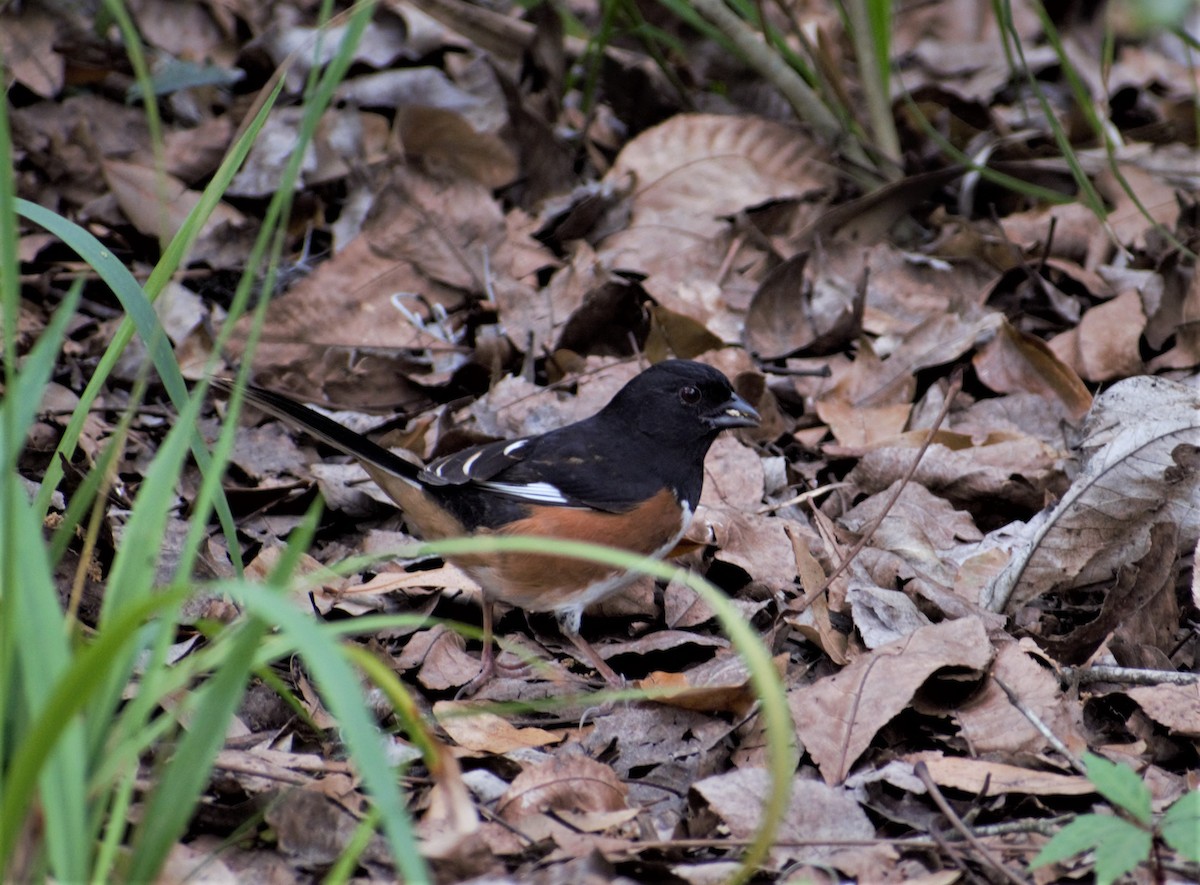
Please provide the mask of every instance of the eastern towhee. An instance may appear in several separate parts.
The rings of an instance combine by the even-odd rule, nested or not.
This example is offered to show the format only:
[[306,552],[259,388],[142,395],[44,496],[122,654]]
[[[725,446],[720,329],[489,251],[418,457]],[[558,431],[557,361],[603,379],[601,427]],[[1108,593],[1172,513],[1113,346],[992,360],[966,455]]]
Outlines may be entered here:
[[[701,496],[706,453],[722,429],[756,426],[760,417],[718,370],[694,361],[669,360],[650,367],[627,383],[601,411],[591,417],[545,434],[475,446],[438,459],[422,468],[287,397],[251,385],[246,391],[247,401],[359,460],[373,480],[397,503],[414,532],[429,540],[483,533],[538,536],[594,542],[658,558],[668,555],[686,531]],[[594,562],[535,554],[507,553],[457,558],[458,564],[480,584],[483,596],[483,649],[480,673],[464,691],[471,692],[495,672],[492,602],[499,600],[529,611],[554,611],[564,633],[610,684],[621,685],[621,680],[579,633],[582,610],[626,586],[637,576]],[[215,380],[215,387],[229,393],[229,381]]]

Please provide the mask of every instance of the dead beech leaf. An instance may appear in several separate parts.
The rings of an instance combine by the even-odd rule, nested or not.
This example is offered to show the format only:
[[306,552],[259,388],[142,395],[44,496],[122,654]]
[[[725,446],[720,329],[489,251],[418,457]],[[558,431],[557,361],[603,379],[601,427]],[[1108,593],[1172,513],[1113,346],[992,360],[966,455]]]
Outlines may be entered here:
[[5,60],[6,82],[16,81],[43,99],[57,96],[65,82],[65,59],[63,54],[56,50],[55,44],[60,41],[60,27],[65,13],[32,5],[0,9],[0,56]]
[[779,359],[803,353],[819,356],[840,350],[861,332],[865,291],[859,280],[845,279],[828,267],[823,250],[817,250],[811,262],[808,253],[800,253],[774,268],[761,283],[751,302],[745,322],[744,341],[749,350],[762,360]]
[[982,382],[997,393],[1011,393],[1021,391],[1035,392],[1045,396],[1050,406],[1070,420],[1079,421],[1091,406],[1091,396],[1074,370],[1060,360],[1042,340],[1018,330],[1005,320],[998,325],[995,336],[980,348],[971,362]]
[[[1087,745],[1081,729],[1081,712],[1078,705],[1066,702],[1056,673],[1036,660],[1040,655],[1032,641],[1028,638],[999,645],[990,673],[1003,681],[1074,753],[1082,753]],[[1047,743],[1045,738],[1013,704],[995,682],[989,678],[978,694],[953,713],[972,756],[1007,760],[1020,756],[1031,757],[1044,752]]]
[[701,543],[714,544],[719,548],[715,556],[719,561],[737,566],[755,579],[773,588],[790,587],[795,575],[795,563],[791,542],[787,536],[782,520],[758,514],[748,513],[738,507],[704,507],[698,510],[697,516],[687,537],[701,539]]
[[495,714],[473,710],[467,702],[439,701],[433,705],[433,713],[439,724],[459,746],[477,752],[501,754],[517,749],[544,746],[564,740],[565,734],[551,732],[535,727],[519,728]]
[[643,350],[647,358],[653,363],[674,356],[686,359],[693,359],[722,346],[722,339],[692,317],[660,305],[651,305],[648,310],[651,320],[650,332]]
[[519,828],[524,818],[549,812],[562,811],[580,813],[620,811],[626,809],[628,789],[609,766],[584,756],[576,755],[559,755],[546,762],[529,767],[518,775],[497,803],[496,812],[505,821]]
[[872,546],[898,554],[913,566],[916,572],[934,577],[942,570],[942,560],[966,542],[976,542],[983,537],[969,514],[957,510],[945,499],[937,496],[918,483],[908,483],[902,487],[899,496],[888,510],[884,511],[895,490],[892,486],[860,502],[842,517],[842,523],[851,530],[860,533],[882,516],[873,536]]
[[[994,507],[996,501],[1005,501],[1024,508],[1035,509],[1043,505],[1048,491],[1061,483],[1061,463],[1064,453],[1037,439],[1020,433],[996,432],[977,442],[964,434],[939,430],[917,466],[913,481],[957,506]],[[929,433],[920,429],[900,435],[863,452],[847,480],[870,493],[880,492],[905,475]]]
[[1193,273],[1186,286],[1170,284],[1157,272],[1136,289],[1143,300],[1143,310],[1150,319],[1146,326],[1146,338],[1153,348],[1161,347],[1170,337],[1175,339],[1175,345],[1149,363],[1150,374],[1171,368],[1189,369],[1200,363],[1200,282]]
[[917,630],[930,624],[930,620],[917,608],[915,603],[907,594],[896,590],[851,584],[847,594],[847,600],[850,605],[855,626],[865,646],[871,650],[903,638]]
[[[748,671],[742,656],[729,652],[720,652],[713,659],[681,673],[654,671],[637,683],[639,688],[668,693],[654,697],[655,702],[701,712],[727,711],[742,716],[758,701]],[[776,656],[773,662],[781,678],[786,671],[787,655]]]
[[463,774],[457,758],[449,747],[437,741],[429,741],[432,755],[426,754],[432,786],[427,798],[428,806],[416,829],[421,839],[421,852],[424,857],[443,860],[453,858],[464,872],[472,870],[477,874],[483,872],[492,861],[484,843],[479,836],[480,818],[463,778]]
[[[780,844],[770,850],[770,865],[776,869],[791,861],[824,864],[832,863],[840,848],[835,843],[848,840],[874,839],[874,826],[850,792],[814,780],[794,779],[788,810],[775,836]],[[771,790],[772,776],[765,768],[744,768],[700,780],[692,785],[693,790],[725,824],[734,838],[747,839],[752,837],[760,823],[763,808]],[[878,850],[890,854],[892,849],[881,845]]]
[[623,148],[605,179],[615,184],[632,179],[636,189],[627,227],[603,239],[599,251],[611,266],[652,273],[659,262],[708,247],[712,240],[729,228],[728,218],[745,209],[773,200],[811,196],[833,186],[837,178],[830,165],[819,161],[824,153],[807,135],[764,118],[707,114],[679,114],[641,133]]
[[[164,241],[174,236],[201,198],[200,192],[188,189],[179,179],[144,165],[109,159],[101,163],[105,178],[123,213],[142,234]],[[203,232],[210,233],[222,223],[240,227],[246,223],[245,215],[224,202],[218,204],[203,227]]]
[[924,762],[938,786],[962,791],[971,795],[992,796],[1014,793],[1031,795],[1070,796],[1088,795],[1095,792],[1095,786],[1084,776],[1034,770],[980,759],[946,756],[939,752],[931,751],[906,755],[903,760],[911,763]]
[[460,115],[451,110],[420,106],[407,106],[398,111],[397,121],[406,154],[422,158],[427,168],[454,175],[465,175],[492,190],[506,186],[516,178],[520,170],[512,150],[498,136],[478,132]]
[[981,601],[989,610],[1011,612],[1050,589],[1064,589],[1098,582],[1109,583],[1123,565],[1140,560],[1149,550],[1153,525],[1170,522],[1178,530],[1178,549],[1190,554],[1200,534],[1200,510],[1195,506],[1200,487],[1196,453],[1200,450],[1200,395],[1190,387],[1163,379],[1141,376],[1119,382],[1099,395],[1083,427],[1081,449],[1084,461],[1080,472],[1054,509],[1043,511],[1021,529],[1006,528],[1014,553],[1003,571],[991,582]]
[[890,229],[916,206],[967,170],[962,167],[951,167],[946,169],[922,173],[889,183],[859,198],[839,204],[827,210],[810,224],[797,238],[801,246],[807,246],[818,238],[828,238],[838,242],[852,243],[859,247],[872,245],[884,238]]
[[1084,380],[1096,382],[1128,377],[1142,372],[1144,368],[1139,349],[1139,343],[1146,325],[1140,293],[1129,290],[1087,311],[1076,326],[1049,341],[1048,346],[1058,359],[1073,369]]
[[1145,714],[1175,734],[1190,738],[1200,738],[1200,684],[1182,685],[1163,684],[1154,686],[1141,686],[1129,689],[1124,692],[1140,706]]
[[[359,829],[359,820],[341,805],[317,789],[295,788],[288,791],[268,807],[264,816],[276,836],[280,850],[302,867],[315,868],[325,867],[333,863],[347,850]],[[371,837],[362,859],[386,864],[391,859],[384,838],[376,832]]]
[[907,423],[912,408],[911,401],[916,385],[915,377],[909,372],[896,373],[889,361],[880,360],[865,339],[861,342],[857,356],[848,371],[839,374],[834,384],[816,400],[817,416],[827,424],[841,445],[866,447],[900,434]]
[[[188,882],[203,881],[212,885],[234,885],[240,880],[234,866],[241,870],[244,878],[245,868],[236,865],[231,866],[222,859],[221,840],[214,836],[201,836],[187,843],[177,842],[171,848],[162,867],[157,874],[156,881],[160,885],[181,885]],[[282,878],[289,874],[282,872],[286,867],[281,858],[277,863],[279,867],[277,873]],[[262,872],[264,868],[260,866],[257,871]],[[229,854],[224,852],[224,857],[229,858]]]
[[915,692],[939,669],[950,668],[983,671],[994,654],[981,620],[971,617],[920,628],[909,635],[858,658],[839,673],[787,693],[795,728],[828,784],[842,782],[859,756],[866,750],[877,731],[907,706]]

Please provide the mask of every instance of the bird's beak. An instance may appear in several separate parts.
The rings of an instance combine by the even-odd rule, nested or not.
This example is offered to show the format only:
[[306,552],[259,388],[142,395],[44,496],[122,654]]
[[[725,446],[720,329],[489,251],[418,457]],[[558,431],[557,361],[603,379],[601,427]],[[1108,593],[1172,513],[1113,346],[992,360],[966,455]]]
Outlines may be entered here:
[[760,416],[752,406],[737,394],[733,394],[728,400],[705,416],[706,422],[715,429],[727,429],[741,427],[751,427],[758,426],[761,421]]

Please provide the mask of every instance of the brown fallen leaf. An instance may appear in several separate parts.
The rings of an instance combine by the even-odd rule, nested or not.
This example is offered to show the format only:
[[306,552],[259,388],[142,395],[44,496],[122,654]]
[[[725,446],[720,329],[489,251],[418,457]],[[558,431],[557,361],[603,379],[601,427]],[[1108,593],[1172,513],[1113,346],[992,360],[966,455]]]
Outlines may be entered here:
[[906,755],[902,759],[913,764],[924,761],[936,783],[940,786],[980,796],[995,796],[1011,793],[1052,796],[1080,796],[1095,793],[1095,786],[1083,775],[1068,775],[1045,771],[1040,771],[979,759],[946,756],[939,752],[930,751]]
[[850,369],[835,376],[835,382],[816,401],[817,416],[829,426],[838,442],[844,446],[866,447],[900,434],[909,420],[916,381],[912,374],[907,372],[897,373],[891,362],[879,359],[872,348],[864,340]]
[[[1072,752],[1080,755],[1087,747],[1078,704],[1068,703],[1055,673],[1038,660],[1041,656],[1031,639],[1026,638],[1016,642],[1003,642],[999,647],[990,672],[1011,688],[1025,705],[1037,715]],[[980,692],[952,714],[958,723],[971,755],[1003,761],[1015,761],[1034,757],[1046,750],[1046,739],[1012,703],[994,681],[989,679]]]
[[981,621],[973,617],[923,627],[901,639],[861,656],[837,674],[787,693],[794,723],[808,751],[828,784],[840,783],[880,729],[908,705],[916,691],[941,668],[982,672],[994,654]]
[[[709,661],[680,673],[656,671],[636,683],[638,687],[653,692],[653,701],[690,710],[709,712],[731,712],[739,716],[744,715],[758,700],[746,665],[741,656],[730,652],[722,652]],[[786,672],[787,655],[779,655],[773,661],[781,678]]]
[[1172,733],[1191,738],[1200,738],[1200,684],[1186,685],[1163,684],[1154,686],[1141,686],[1129,689],[1124,692],[1136,702],[1150,718],[1169,729]]
[[1092,382],[1109,381],[1141,373],[1145,369],[1140,350],[1140,343],[1146,323],[1141,294],[1133,290],[1129,290],[1085,312],[1077,325],[1048,342],[1049,349],[1064,363],[1069,366],[1084,380]]
[[[623,147],[606,179],[614,182],[632,176],[638,184],[628,229],[602,243],[602,251],[621,255],[621,267],[649,270],[655,259],[720,234],[728,223],[722,218],[772,199],[809,196],[832,185],[835,175],[819,158],[823,152],[807,135],[763,118],[709,114],[679,114],[639,135]],[[649,229],[666,226],[674,232],[671,237],[649,239]]]
[[809,253],[799,253],[776,267],[763,279],[751,302],[745,323],[744,341],[748,349],[762,361],[781,359],[802,353],[819,356],[841,350],[861,332],[863,308],[866,291],[863,279],[844,279],[825,266],[823,250],[818,249],[810,264]]
[[[770,850],[770,865],[777,869],[790,862],[838,865],[839,842],[875,838],[874,825],[849,791],[811,780],[797,779],[793,782],[790,804],[776,836],[777,845]],[[692,785],[692,789],[724,823],[735,838],[750,839],[759,825],[772,782],[771,774],[763,768],[748,768],[706,778]],[[861,852],[880,861],[895,855],[893,849],[883,844]]]
[[521,748],[539,747],[559,742],[565,738],[565,734],[552,732],[533,727],[519,728],[495,714],[474,710],[469,702],[439,701],[433,705],[433,713],[439,724],[456,744],[468,750],[481,753],[502,754]]
[[581,813],[622,811],[627,807],[626,800],[628,789],[609,766],[584,756],[560,754],[545,762],[528,767],[517,776],[497,803],[496,812],[503,820],[519,828],[527,817],[554,811]]
[[996,327],[996,333],[975,355],[972,364],[981,381],[993,390],[1002,393],[1029,391],[1043,395],[1049,406],[1071,421],[1079,421],[1092,405],[1091,396],[1074,370],[1060,360],[1044,341],[1020,331],[1005,320]]
[[1195,468],[1195,453],[1200,447],[1200,425],[1197,421],[1200,399],[1194,389],[1162,378],[1138,377],[1121,381],[1099,395],[1083,429],[1082,450],[1085,460],[1080,473],[1055,507],[1043,512],[1018,530],[1006,529],[1014,556],[986,590],[983,602],[990,610],[1012,612],[1049,590],[1109,582],[1124,564],[1142,559],[1150,548],[1152,526],[1165,521],[1177,526],[1179,549],[1190,554],[1200,534],[1200,511],[1194,506],[1200,477]]
[[[304,788],[290,788],[270,805],[263,816],[275,833],[280,850],[302,867],[315,868],[325,867],[333,863],[346,851],[359,830],[360,821],[339,804],[317,790]],[[363,854],[363,860],[385,864],[390,863],[390,852],[382,834],[373,833]]]

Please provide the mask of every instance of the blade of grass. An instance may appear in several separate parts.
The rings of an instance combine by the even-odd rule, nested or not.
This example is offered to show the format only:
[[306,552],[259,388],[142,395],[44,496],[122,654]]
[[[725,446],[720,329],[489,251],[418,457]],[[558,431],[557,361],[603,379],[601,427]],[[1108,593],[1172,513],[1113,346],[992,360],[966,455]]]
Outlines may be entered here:
[[[77,717],[98,691],[103,689],[106,669],[125,654],[125,647],[137,641],[137,632],[147,620],[182,603],[186,599],[187,591],[178,590],[152,598],[125,612],[106,630],[98,633],[94,642],[81,648],[50,686],[45,700],[13,747],[4,791],[0,796],[0,872],[7,868],[38,780],[51,758],[73,743],[72,735],[78,727]],[[23,631],[40,640],[30,624],[22,624]],[[85,754],[80,747],[74,755],[81,762]],[[83,851],[91,848],[85,839],[78,847]],[[84,881],[86,870],[77,877],[66,881]]]
[[383,740],[363,698],[362,687],[339,644],[333,641],[308,614],[300,610],[289,600],[251,585],[239,584],[222,587],[254,616],[266,622],[276,624],[281,632],[289,636],[302,655],[331,713],[336,719],[360,775],[380,813],[382,824],[401,878],[410,882],[429,881],[429,872],[417,849],[405,802],[383,750]]
[[131,843],[128,867],[121,872],[125,881],[151,881],[155,879],[170,849],[182,835],[192,815],[198,797],[208,781],[216,755],[224,743],[227,728],[241,700],[257,648],[270,624],[253,617],[234,629],[235,637],[224,639],[227,650],[225,663],[195,691],[195,713],[192,727],[188,729],[168,759],[158,767],[158,774]]
[[[27,502],[13,501],[4,531],[15,543],[15,583],[9,586],[4,602],[4,617],[20,625],[13,657],[19,675],[20,703],[24,717],[34,719],[46,708],[55,682],[70,665],[71,650],[41,533],[41,524]],[[86,877],[87,861],[85,734],[78,720],[63,723],[64,732],[39,777],[44,832],[53,876],[63,881],[79,881]],[[18,823],[17,817],[3,817],[4,828]],[[7,852],[0,850],[0,869]]]

